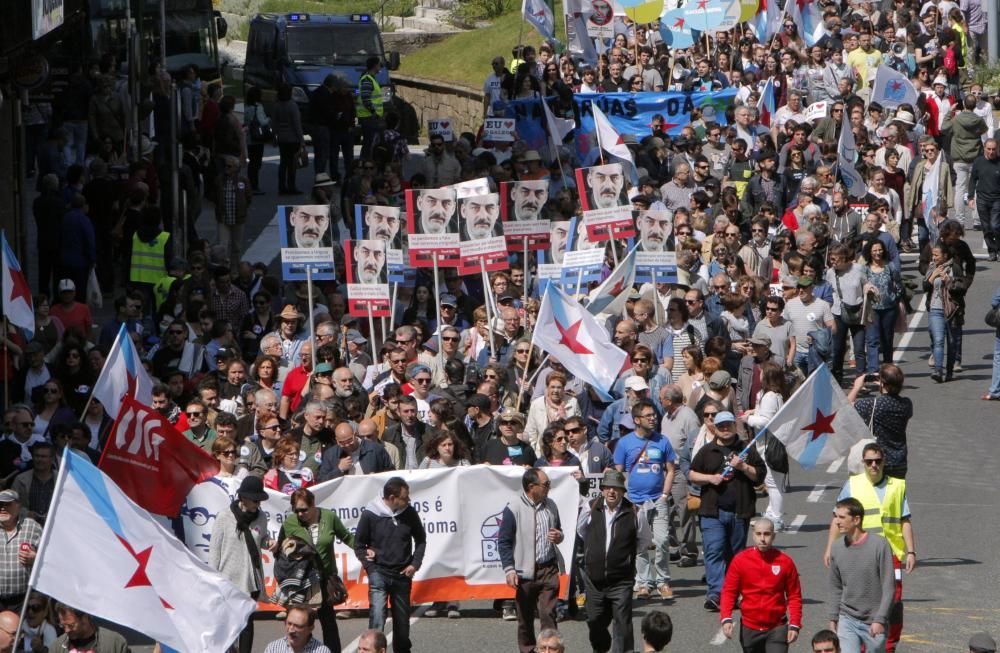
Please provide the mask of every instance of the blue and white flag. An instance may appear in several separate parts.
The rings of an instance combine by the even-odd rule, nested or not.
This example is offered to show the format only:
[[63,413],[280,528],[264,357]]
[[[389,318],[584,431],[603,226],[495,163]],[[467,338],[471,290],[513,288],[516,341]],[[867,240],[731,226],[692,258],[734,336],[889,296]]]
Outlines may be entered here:
[[0,233],[0,253],[2,257],[0,264],[0,272],[2,272],[2,307],[3,313],[11,324],[21,328],[29,341],[33,337],[35,322],[32,294],[24,273],[13,251],[8,244],[5,233]]
[[842,181],[850,196],[856,198],[863,198],[867,193],[867,187],[862,176],[857,170],[854,164],[857,158],[856,144],[846,110],[842,119],[841,133],[838,143],[838,168]]
[[625,307],[627,299],[635,283],[636,273],[636,246],[620,261],[611,274],[596,288],[590,292],[587,310],[593,315],[604,313],[612,315],[620,315]]
[[117,418],[122,397],[127,395],[146,405],[151,404],[153,382],[144,368],[124,323],[123,323],[110,350],[100,375],[93,389],[93,397],[101,402],[109,416],[113,419]]
[[628,355],[612,342],[608,333],[587,310],[551,283],[546,288],[539,311],[536,330],[533,335],[533,344],[557,359],[571,374],[590,385],[604,397],[610,398],[609,392],[619,374],[628,362]]
[[921,214],[927,228],[930,242],[935,242],[938,237],[937,219],[938,215],[939,193],[943,154],[939,152],[935,162],[932,166],[930,172],[926,173],[925,179],[922,186],[921,207]]
[[522,5],[522,15],[547,41],[556,42],[554,33],[555,27],[554,15],[551,9],[544,0],[523,0]]
[[824,363],[819,367],[778,411],[762,431],[767,431],[783,443],[789,456],[806,469],[844,458],[856,442],[870,435],[867,427]]
[[870,101],[875,102],[886,108],[892,108],[904,104],[917,105],[919,95],[912,83],[905,75],[881,63],[876,70]]
[[35,589],[97,617],[137,631],[176,650],[188,653],[218,653],[225,650],[236,640],[257,604],[222,574],[201,561],[147,512],[135,504],[104,474],[80,454],[66,448],[30,582]]

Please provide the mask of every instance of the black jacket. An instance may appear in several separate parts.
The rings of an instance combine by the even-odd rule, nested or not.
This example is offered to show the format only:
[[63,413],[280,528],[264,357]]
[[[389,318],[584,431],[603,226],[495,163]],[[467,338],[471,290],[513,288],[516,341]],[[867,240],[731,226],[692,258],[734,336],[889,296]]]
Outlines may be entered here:
[[[417,437],[416,457],[418,465],[425,456],[424,446],[435,437],[437,431],[424,423],[418,421],[415,425],[413,429]],[[405,466],[406,456],[406,446],[402,437],[402,424],[394,424],[387,427],[382,437],[382,441],[396,445],[400,453],[401,464]]]
[[[360,444],[358,461],[364,474],[369,474],[394,470],[393,465],[388,453],[383,446],[362,437]],[[318,481],[320,482],[344,476],[338,465],[342,455],[350,455],[342,450],[338,444],[334,443],[324,449],[318,475]]]
[[[754,487],[756,483],[762,482],[766,473],[766,468],[755,447],[750,447],[746,460],[756,471],[756,481],[752,481],[743,472],[734,471],[732,477],[718,486],[707,484],[701,486],[701,506],[698,512],[699,516],[718,517],[719,499],[730,489],[735,490],[733,511],[739,519],[749,519],[754,516],[756,497]],[[697,453],[691,463],[691,471],[707,474],[722,473],[727,464],[728,456],[725,449],[715,441],[702,447]],[[747,445],[745,441],[735,440],[728,449],[738,454]]]
[[[366,506],[361,515],[355,534],[355,553],[368,573],[373,570],[395,574],[400,574],[405,567],[412,565],[419,569],[422,563],[426,546],[426,535],[421,519],[411,504],[398,514],[392,514],[381,497],[377,497]],[[369,548],[375,551],[375,559],[369,562],[366,551]]]
[[610,543],[605,550],[606,534],[606,507],[603,497],[597,497],[592,504],[591,520],[584,541],[584,571],[592,582],[599,588],[624,580],[634,578],[636,571],[636,551],[638,539],[638,517],[632,503],[623,497],[621,507],[611,523],[612,533]]

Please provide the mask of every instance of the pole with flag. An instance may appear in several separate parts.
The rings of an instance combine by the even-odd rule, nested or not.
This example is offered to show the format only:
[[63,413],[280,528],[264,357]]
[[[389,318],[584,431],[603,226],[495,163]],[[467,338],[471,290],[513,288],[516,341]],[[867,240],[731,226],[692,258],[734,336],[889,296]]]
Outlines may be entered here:
[[217,570],[208,567],[148,513],[129,499],[112,481],[80,454],[66,447],[55,486],[52,503],[29,580],[29,595],[32,588],[96,617],[130,628],[184,653],[217,653],[228,650],[248,621],[257,604]]
[[[28,341],[33,337],[35,322],[32,295],[25,276],[17,259],[6,238],[6,233],[0,230],[0,266],[2,266],[2,307],[3,311],[2,334],[4,367],[3,371],[5,381],[9,375],[8,362],[8,323],[22,329]],[[9,405],[9,383],[4,382],[4,406]]]
[[857,198],[863,198],[867,193],[867,187],[862,176],[856,169],[854,164],[857,158],[856,144],[846,110],[842,118],[841,134],[838,143],[837,166],[842,180],[850,196]]
[[560,153],[560,147],[564,139],[575,127],[575,122],[572,120],[555,117],[544,98],[542,98],[541,102],[543,109],[550,146],[550,158],[554,158],[558,163],[561,177],[564,182],[566,178]]
[[773,82],[773,77],[768,79],[758,101],[757,107],[759,119],[759,123],[764,126],[770,127],[771,123],[771,118],[777,109],[776,94]]
[[554,35],[555,25],[555,19],[552,10],[544,0],[523,0],[522,5],[522,17],[535,28],[543,38],[550,42],[558,42]]
[[126,395],[144,404],[151,403],[153,383],[142,364],[125,324],[123,323],[110,350],[99,377],[93,388],[81,415],[82,420],[94,398],[100,401],[108,415],[113,419],[117,418],[120,404]]
[[604,151],[620,161],[628,172],[632,186],[638,186],[638,180],[635,161],[631,151],[625,143],[623,138],[615,129],[607,117],[596,103],[592,102],[591,106],[599,148],[601,153],[601,161],[604,162]]
[[[635,283],[636,271],[635,262],[638,245],[636,245],[616,266],[612,273],[596,288],[589,293],[589,300],[586,308],[593,315],[604,313],[615,315],[620,315],[625,306],[629,293]],[[613,248],[616,244],[614,239],[611,243]]]

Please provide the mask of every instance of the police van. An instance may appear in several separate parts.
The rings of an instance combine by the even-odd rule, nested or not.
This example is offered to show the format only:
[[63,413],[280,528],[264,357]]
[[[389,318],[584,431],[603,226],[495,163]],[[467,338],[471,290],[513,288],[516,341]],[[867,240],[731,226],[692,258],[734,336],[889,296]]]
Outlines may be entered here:
[[378,56],[384,64],[375,79],[383,90],[384,101],[388,103],[394,94],[388,71],[399,68],[399,52],[385,52],[378,24],[367,14],[334,15],[297,13],[273,14],[257,14],[250,23],[244,74],[244,93],[249,86],[261,88],[264,105],[268,108],[276,101],[277,89],[286,82],[292,86],[292,96],[304,113],[312,91],[319,87],[328,74],[336,74],[356,91],[360,78],[365,72],[365,62],[369,57]]

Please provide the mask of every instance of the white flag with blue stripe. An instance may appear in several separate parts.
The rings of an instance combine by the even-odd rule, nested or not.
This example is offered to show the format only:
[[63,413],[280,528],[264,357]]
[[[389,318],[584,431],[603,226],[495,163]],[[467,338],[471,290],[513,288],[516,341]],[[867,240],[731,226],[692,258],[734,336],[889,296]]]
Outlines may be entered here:
[[866,425],[825,365],[821,365],[779,410],[764,428],[784,444],[789,456],[806,469],[844,458],[856,442],[870,435]]
[[131,501],[110,479],[79,453],[66,449],[55,489],[51,507],[32,572],[31,584],[37,590],[102,619],[130,628],[183,653],[221,653],[235,641],[257,604],[227,578],[201,561],[147,512]]

